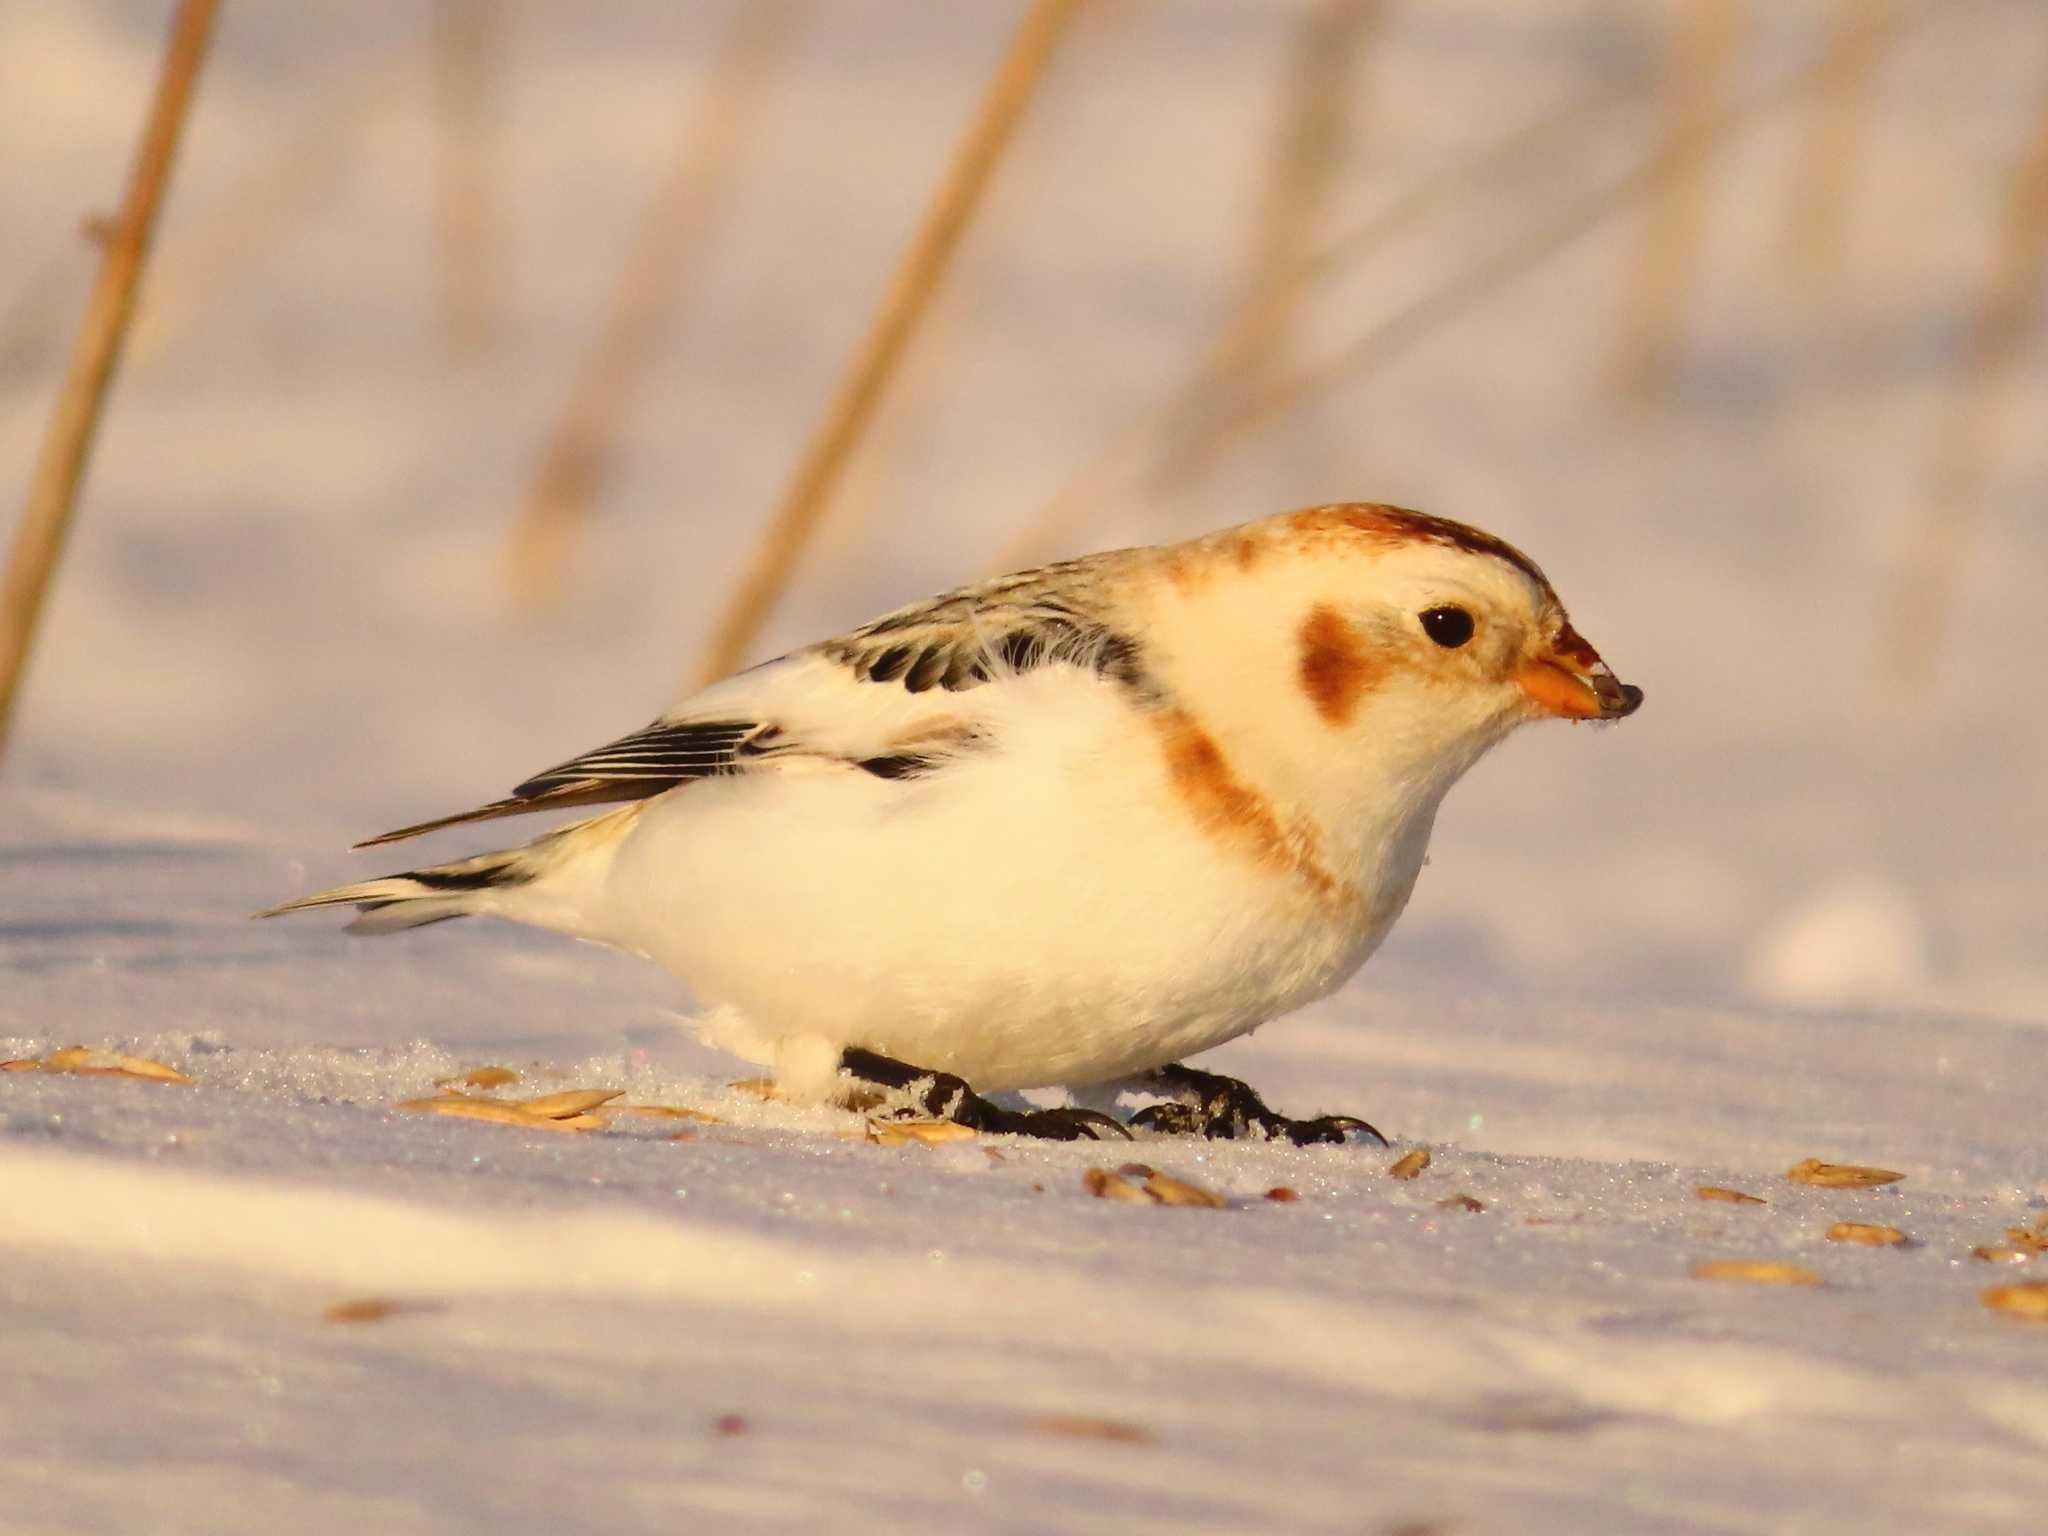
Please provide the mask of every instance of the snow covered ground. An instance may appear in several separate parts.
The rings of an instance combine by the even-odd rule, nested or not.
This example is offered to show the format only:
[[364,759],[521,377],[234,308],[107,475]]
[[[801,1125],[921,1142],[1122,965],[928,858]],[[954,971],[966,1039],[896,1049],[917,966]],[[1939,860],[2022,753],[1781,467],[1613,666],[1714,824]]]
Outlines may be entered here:
[[[320,920],[250,925],[254,907],[385,866],[352,838],[473,801],[651,716],[676,692],[1002,41],[1010,8],[818,5],[667,344],[560,612],[536,620],[507,603],[500,557],[518,494],[715,42],[723,7],[516,7],[503,82],[502,312],[483,359],[447,359],[432,327],[430,121],[411,5],[230,8],[177,183],[157,275],[0,788],[0,1059],[82,1042],[171,1061],[195,1084],[0,1074],[0,1531],[628,1529],[1966,1532],[2035,1529],[2048,1502],[2048,1329],[1985,1309],[1978,1293],[2048,1267],[1972,1258],[2048,1212],[2040,1085],[2048,1062],[2048,718],[2037,707],[2048,644],[2048,358],[2035,336],[1999,409],[1990,486],[1940,632],[1899,636],[1897,599],[2012,166],[2042,108],[2048,17],[2021,0],[1953,0],[1901,34],[1878,70],[1837,272],[1818,301],[1787,279],[1781,247],[1809,119],[1783,112],[1730,142],[1708,178],[1706,257],[1672,409],[1617,413],[1601,390],[1640,223],[1605,223],[1407,351],[1221,454],[1209,475],[1161,494],[1127,475],[1033,555],[1180,534],[1316,499],[1388,498],[1492,526],[1544,562],[1586,633],[1650,701],[1622,728],[1526,732],[1452,795],[1416,902],[1383,955],[1342,995],[1214,1056],[1288,1110],[1362,1112],[1433,1164],[1404,1183],[1377,1148],[867,1144],[854,1117],[760,1103],[725,1086],[748,1069],[690,1041],[685,993],[630,959],[473,923],[359,944]],[[916,356],[764,652],[986,569],[1117,434],[1171,390],[1225,315],[1279,107],[1290,7],[1179,0],[1102,9],[1073,37]],[[83,284],[69,234],[118,184],[165,16],[161,4],[78,3],[0,13],[0,207],[0,468],[21,485]],[[1352,229],[1499,136],[1654,64],[1648,8],[1431,2],[1390,11],[1366,59],[1332,230]],[[1293,354],[1321,359],[1639,160],[1659,121],[1642,93],[1317,287]],[[491,1062],[537,1091],[585,1084],[717,1115],[567,1136],[396,1112],[439,1078]],[[292,133],[380,68],[394,81],[309,182],[294,221],[220,245],[218,229]],[[1737,84],[1758,91],[1811,57],[1826,6],[1765,7]],[[1230,1198],[1224,1211],[1093,1200],[1082,1173],[1132,1157]],[[1809,1155],[1903,1172],[1882,1189],[1812,1189],[1783,1176]],[[1691,1278],[1713,1259],[1783,1260],[1824,1280],[1797,1288]],[[1902,639],[1932,654],[1928,687],[1888,684],[1881,663]],[[1866,1249],[1822,1236],[1838,1220],[1897,1226],[1911,1245]],[[1703,1183],[1769,1202],[1703,1202]]]

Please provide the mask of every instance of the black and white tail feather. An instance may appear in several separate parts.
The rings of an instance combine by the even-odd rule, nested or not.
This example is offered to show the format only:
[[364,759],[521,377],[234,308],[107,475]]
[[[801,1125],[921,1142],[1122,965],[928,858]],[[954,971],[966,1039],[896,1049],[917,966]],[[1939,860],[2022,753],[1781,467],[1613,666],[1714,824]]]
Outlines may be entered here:
[[514,915],[500,910],[517,900],[513,893],[613,840],[602,836],[605,823],[622,823],[637,807],[627,807],[553,829],[525,845],[338,887],[252,914],[260,919],[325,906],[356,905],[358,914],[345,931],[366,935],[379,935],[474,915]]

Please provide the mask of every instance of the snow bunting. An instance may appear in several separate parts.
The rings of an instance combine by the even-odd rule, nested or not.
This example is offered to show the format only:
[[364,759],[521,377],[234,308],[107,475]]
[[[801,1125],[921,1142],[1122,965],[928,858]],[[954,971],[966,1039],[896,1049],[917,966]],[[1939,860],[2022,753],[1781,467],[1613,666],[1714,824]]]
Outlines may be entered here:
[[1179,1063],[1334,990],[1374,952],[1411,896],[1438,806],[1454,781],[1517,725],[1540,718],[1618,719],[1641,704],[1576,632],[1542,571],[1506,542],[1460,523],[1386,506],[1344,503],[1283,515],[1173,545],[1106,552],[1000,578],[915,604],[707,687],[640,730],[527,779],[504,800],[370,839],[367,847],[451,825],[560,808],[623,803],[514,848],[325,891],[260,915],[354,903],[357,930],[376,934],[466,915],[493,915],[612,945],[666,965],[705,1002],[712,1041],[772,1067],[786,1093],[847,1098],[866,1084],[908,1095],[912,1108],[990,1130],[1070,1137],[1125,1130],[1095,1110],[1001,1108],[975,1091],[1135,1082],[1165,1095],[1132,1122],[1153,1130],[1327,1141],[1372,1128],[1351,1117],[1285,1118],[1244,1085]]

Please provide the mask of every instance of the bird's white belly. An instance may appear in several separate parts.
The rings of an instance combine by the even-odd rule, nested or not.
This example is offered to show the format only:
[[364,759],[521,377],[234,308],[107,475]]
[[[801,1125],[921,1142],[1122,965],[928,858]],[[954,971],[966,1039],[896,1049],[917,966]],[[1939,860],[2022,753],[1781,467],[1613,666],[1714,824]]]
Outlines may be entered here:
[[1072,734],[977,755],[927,779],[890,781],[842,768],[810,768],[696,784],[652,804],[620,848],[608,880],[611,937],[683,976],[700,999],[741,1016],[720,1041],[765,1061],[795,1046],[864,1046],[915,1064],[956,1072],[983,1090],[1100,1081],[1173,1061],[1227,1040],[1334,987],[1370,953],[1404,900],[1415,870],[1384,872],[1377,898],[1336,908],[1207,834],[1169,792],[1149,741],[1121,722],[1077,742]]

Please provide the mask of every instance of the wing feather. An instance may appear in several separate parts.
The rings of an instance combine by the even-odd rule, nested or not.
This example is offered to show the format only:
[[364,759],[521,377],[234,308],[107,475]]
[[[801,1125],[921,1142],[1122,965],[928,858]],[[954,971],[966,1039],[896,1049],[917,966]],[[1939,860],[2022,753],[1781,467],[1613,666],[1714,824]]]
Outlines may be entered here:
[[397,829],[357,845],[365,848],[460,824],[549,810],[647,798],[695,781],[744,772],[774,758],[802,756],[893,780],[920,777],[988,740],[961,694],[1041,667],[1070,665],[1149,700],[1156,695],[1138,644],[1120,623],[1114,591],[1120,577],[1148,551],[1116,551],[1000,578],[908,606],[846,634],[723,680],[647,726],[525,779],[506,797],[475,809]]

